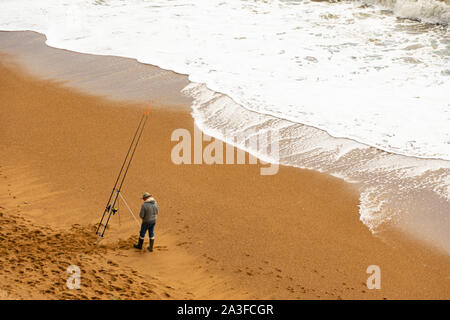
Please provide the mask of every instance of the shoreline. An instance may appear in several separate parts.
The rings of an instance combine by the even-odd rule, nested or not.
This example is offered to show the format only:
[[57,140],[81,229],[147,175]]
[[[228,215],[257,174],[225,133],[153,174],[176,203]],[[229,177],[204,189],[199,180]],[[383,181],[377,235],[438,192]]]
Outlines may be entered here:
[[[363,299],[448,298],[448,282],[449,258],[401,241],[400,249],[391,247],[372,235],[358,219],[358,194],[347,182],[313,171],[281,166],[275,177],[261,177],[258,173],[259,166],[175,166],[170,161],[170,134],[174,128],[186,128],[192,132],[194,124],[188,110],[175,107],[167,110],[165,102],[158,103],[159,107],[153,110],[149,129],[144,134],[144,140],[155,142],[139,146],[127,183],[126,198],[136,209],[138,200],[132,197],[151,184],[167,215],[161,215],[156,233],[161,237],[159,256],[140,255],[131,248],[119,249],[118,265],[130,265],[146,277],[156,276],[145,269],[147,263],[157,263],[158,279],[180,291],[193,291],[193,298],[230,298],[341,299],[358,298]],[[96,224],[106,194],[139,115],[140,104],[110,101],[63,87],[57,82],[33,78],[2,56],[1,63],[2,83],[1,92],[9,108],[2,108],[2,147],[5,151],[0,166],[10,168],[19,168],[50,188],[38,202],[39,212],[23,213],[28,219],[57,228],[66,228],[77,222],[85,226]],[[112,227],[108,232],[109,239],[127,239],[129,246],[137,235],[135,222],[123,210],[122,225]],[[379,291],[366,290],[365,284],[367,265],[381,264],[383,278],[392,280]],[[18,188],[20,194],[28,200],[31,190],[40,194],[40,186],[32,182]],[[166,266],[175,260],[188,270],[180,274],[183,268]],[[417,280],[427,287],[426,293],[416,289]],[[187,275],[194,275],[195,281],[186,280]],[[421,265],[432,260],[432,266]],[[420,264],[411,267],[414,260]]]

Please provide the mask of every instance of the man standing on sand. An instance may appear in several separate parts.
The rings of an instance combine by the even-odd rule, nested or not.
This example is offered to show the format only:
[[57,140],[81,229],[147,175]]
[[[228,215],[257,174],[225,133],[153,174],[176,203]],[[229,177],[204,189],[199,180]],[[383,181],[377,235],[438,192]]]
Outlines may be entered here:
[[143,201],[144,201],[141,207],[140,213],[140,217],[142,221],[139,239],[138,243],[133,246],[141,251],[147,229],[149,233],[150,244],[147,249],[151,252],[153,251],[154,239],[154,228],[156,223],[156,219],[158,212],[158,206],[155,200],[149,192],[145,192],[142,197]]

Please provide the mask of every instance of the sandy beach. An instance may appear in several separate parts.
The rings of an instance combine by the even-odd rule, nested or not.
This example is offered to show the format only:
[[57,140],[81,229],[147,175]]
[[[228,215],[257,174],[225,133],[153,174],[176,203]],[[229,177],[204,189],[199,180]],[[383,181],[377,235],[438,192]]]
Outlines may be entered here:
[[[165,91],[155,89],[155,104],[122,191],[134,212],[138,212],[142,191],[150,191],[160,205],[154,253],[139,252],[131,246],[138,238],[138,227],[122,203],[99,247],[95,245],[95,229],[135,128],[148,101],[108,99],[103,92],[98,95],[71,87],[67,78],[56,81],[39,77],[11,52],[0,55],[0,280],[0,298],[7,299],[356,299],[450,299],[450,258],[392,231],[375,236],[360,221],[358,212],[359,194],[352,185],[340,179],[313,171],[281,166],[277,175],[260,176],[260,165],[174,165],[170,157],[174,143],[170,138],[175,129],[184,128],[193,133],[194,124],[188,102],[173,95],[179,88],[168,83]],[[78,265],[81,269],[81,290],[69,290],[66,286],[68,265]],[[381,268],[381,289],[369,290],[366,285],[367,267],[375,264]],[[111,83],[120,83],[120,74],[110,74]],[[159,68],[142,66],[150,74]],[[95,63],[102,64],[102,57],[97,57]],[[69,66],[71,57],[63,57]],[[95,83],[95,71],[89,81]],[[148,81],[158,82],[158,76]]]

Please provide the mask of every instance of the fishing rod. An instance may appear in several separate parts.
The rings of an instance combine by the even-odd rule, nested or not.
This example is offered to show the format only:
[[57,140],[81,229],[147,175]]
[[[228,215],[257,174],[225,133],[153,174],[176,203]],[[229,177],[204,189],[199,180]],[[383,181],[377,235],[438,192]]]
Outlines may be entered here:
[[[130,166],[136,150],[139,141],[141,137],[146,123],[148,119],[148,116],[146,115],[141,129],[137,140],[130,158],[126,169],[121,181],[119,188],[117,189],[116,190],[115,196],[110,209],[115,214],[114,210],[116,210],[114,206],[117,200],[117,196],[119,195]],[[112,215],[108,215],[105,224],[105,226],[101,235],[103,236],[105,230],[111,216]]]
[[[103,236],[112,214],[116,214],[117,209],[114,207],[117,201],[125,179],[134,156],[136,150],[140,140],[147,121],[148,117],[152,104],[144,111],[129,147],[127,153],[115,182],[113,189],[108,199],[107,204],[103,213],[99,224],[95,233],[98,234],[97,244]],[[106,215],[106,220],[104,224],[102,223]],[[120,180],[119,188],[117,188],[119,181]],[[130,150],[134,150],[131,153],[130,157]]]
[[[148,114],[150,110],[151,106],[146,110],[145,110],[131,143],[115,184],[112,192],[106,206],[100,222],[97,229],[96,234],[99,234],[97,244],[103,236],[105,232],[111,216],[117,212],[117,209],[114,207],[118,198],[118,196],[122,187],[127,173],[141,137],[146,123],[148,119]],[[117,183],[121,180],[119,189],[117,187]],[[133,152],[130,157],[130,152],[134,146]],[[104,224],[102,223],[106,215],[106,220]],[[123,175],[122,174],[126,164],[126,169]]]
[[133,145],[137,135],[145,116],[145,113],[143,113],[135,133],[129,147],[125,158],[123,162],[120,170],[110,195],[107,202],[106,206],[99,224],[97,228],[96,233],[97,235],[105,215],[108,210],[108,206],[109,206],[115,190],[116,190],[117,184],[119,180],[122,173],[124,167],[127,161],[128,157]]

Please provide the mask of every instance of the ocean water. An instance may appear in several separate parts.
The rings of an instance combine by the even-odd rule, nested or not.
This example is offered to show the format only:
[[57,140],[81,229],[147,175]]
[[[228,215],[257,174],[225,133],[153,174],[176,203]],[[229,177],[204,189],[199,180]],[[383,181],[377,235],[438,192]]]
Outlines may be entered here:
[[282,164],[326,172],[355,183],[361,191],[360,218],[375,234],[387,225],[394,226],[450,254],[450,31],[450,2],[437,0],[293,1],[198,0],[148,1],[141,0],[49,1],[1,0],[0,5],[0,30],[32,30],[46,34],[48,45],[80,52],[123,56],[188,75],[192,83],[183,90],[194,98],[193,115],[197,125],[207,133],[235,144],[264,159],[271,157],[231,139],[237,133],[275,130],[280,133],[280,158],[271,160]]

